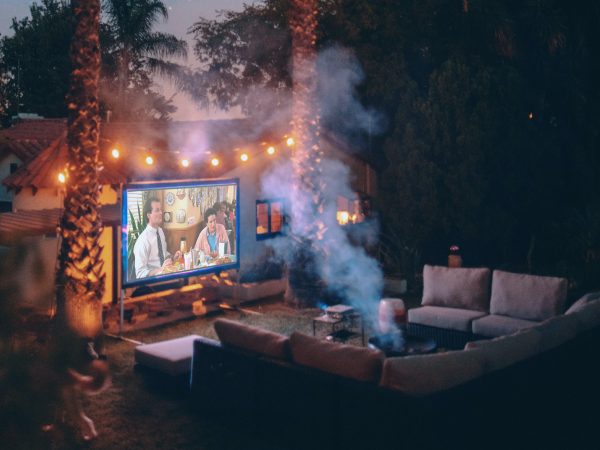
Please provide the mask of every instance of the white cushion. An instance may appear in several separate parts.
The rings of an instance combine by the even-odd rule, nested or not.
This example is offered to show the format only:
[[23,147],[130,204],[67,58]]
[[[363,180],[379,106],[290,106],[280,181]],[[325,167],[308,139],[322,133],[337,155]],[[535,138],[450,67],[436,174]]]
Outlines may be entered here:
[[191,363],[193,352],[193,342],[201,336],[196,335],[192,335],[184,337],[156,343],[137,346],[134,352],[136,363],[149,367],[170,375],[175,376],[191,372]]
[[595,300],[590,302],[583,305],[575,310],[570,310],[564,315],[574,316],[578,319],[580,326],[580,332],[587,331],[600,325],[600,300]]
[[485,372],[491,372],[508,366],[531,357],[540,351],[541,334],[533,329],[527,329],[527,330],[511,335],[488,340],[469,342],[465,345],[465,350],[479,349],[485,357]]
[[441,306],[487,312],[489,308],[489,286],[490,270],[486,268],[475,269],[461,268],[452,268],[424,265],[423,278],[424,285],[422,302],[422,306]]
[[578,318],[573,314],[569,315],[563,315],[547,320],[533,328],[541,334],[540,350],[543,351],[553,348],[564,343],[573,338],[579,333],[580,325]]
[[523,274],[518,274],[495,270],[493,274],[490,313],[507,316],[515,318],[540,322],[547,319],[564,313],[568,285],[566,279],[562,278],[536,276]]
[[472,324],[472,332],[478,335],[492,337],[496,337],[508,335],[515,333],[520,330],[540,324],[538,322],[497,315],[489,315],[484,317],[474,320]]
[[422,395],[441,391],[458,385],[482,375],[484,370],[485,358],[479,351],[451,351],[447,352],[429,355],[424,355],[386,358],[384,363],[380,386],[401,391],[413,395]]
[[595,301],[596,300],[600,299],[600,292],[596,292],[594,293],[589,293],[585,295],[579,299],[567,310],[565,314],[569,314],[583,310],[585,306]]
[[470,333],[472,320],[485,316],[485,312],[445,307],[427,306],[408,310],[408,318],[409,322],[429,326],[466,332]]

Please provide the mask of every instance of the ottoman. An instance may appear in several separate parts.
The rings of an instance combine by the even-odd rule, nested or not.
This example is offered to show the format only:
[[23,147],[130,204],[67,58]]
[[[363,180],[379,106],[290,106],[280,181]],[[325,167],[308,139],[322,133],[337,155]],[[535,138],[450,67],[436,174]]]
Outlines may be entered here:
[[136,363],[156,370],[171,376],[177,376],[191,372],[191,363],[193,352],[193,341],[201,337],[197,335],[191,335],[185,337],[149,344],[137,346],[135,349],[135,359]]

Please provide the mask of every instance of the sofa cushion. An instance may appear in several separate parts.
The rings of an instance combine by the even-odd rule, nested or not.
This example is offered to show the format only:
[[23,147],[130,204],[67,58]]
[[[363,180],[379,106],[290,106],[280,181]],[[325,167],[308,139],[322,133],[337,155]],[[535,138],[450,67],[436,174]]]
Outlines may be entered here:
[[586,304],[581,308],[576,311],[571,311],[565,315],[574,316],[578,319],[580,326],[580,332],[584,332],[596,327],[600,324],[600,300],[596,300]]
[[485,316],[485,312],[445,307],[429,306],[422,306],[424,307],[410,309],[408,312],[408,318],[409,322],[429,326],[466,332],[471,333],[471,322],[475,319]]
[[475,319],[472,324],[472,332],[481,336],[494,337],[509,335],[523,329],[531,327],[539,324],[539,322],[531,321],[493,314],[477,319]]
[[496,338],[491,340],[485,340],[469,342],[465,345],[465,350],[479,349],[485,357],[485,372],[491,372],[508,366],[533,356],[540,351],[541,334],[533,329],[529,329],[510,335]]
[[593,293],[589,293],[585,295],[579,299],[567,310],[565,314],[571,314],[582,310],[589,304],[596,300],[600,299],[600,292]]
[[540,351],[548,350],[557,346],[575,337],[578,333],[580,329],[580,324],[578,318],[573,314],[569,315],[563,315],[549,319],[533,328],[541,334]]
[[290,338],[291,350],[294,362],[330,373],[367,382],[379,381],[385,356],[381,351],[349,345],[344,345],[319,339],[297,332],[293,332]]
[[458,268],[424,265],[423,278],[424,285],[422,301],[422,306],[441,306],[487,312],[489,308],[489,286],[490,270],[486,268],[474,269]]
[[567,280],[563,278],[546,277],[523,274],[518,274],[495,270],[493,273],[490,309],[491,314],[503,315],[515,318],[540,322],[563,313],[567,294]]
[[413,395],[422,395],[436,392],[453,387],[483,375],[485,360],[483,354],[477,351],[451,351],[437,354],[387,358],[384,363],[380,386],[401,391]]
[[214,324],[215,330],[220,340],[224,344],[233,345],[266,355],[284,359],[290,359],[289,338],[285,336],[272,332],[243,324],[235,321],[224,319],[217,319]]

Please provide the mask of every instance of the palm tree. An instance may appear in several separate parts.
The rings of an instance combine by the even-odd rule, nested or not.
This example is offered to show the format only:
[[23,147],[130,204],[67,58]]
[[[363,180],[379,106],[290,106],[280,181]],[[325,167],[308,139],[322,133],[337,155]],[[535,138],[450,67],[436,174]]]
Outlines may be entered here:
[[108,21],[116,36],[114,53],[116,53],[119,62],[118,77],[118,93],[120,105],[125,105],[125,94],[136,68],[148,70],[153,73],[172,77],[176,76],[180,67],[165,60],[165,58],[173,57],[187,59],[187,43],[169,34],[153,31],[153,27],[157,24],[161,16],[166,21],[168,17],[168,10],[161,0],[104,0],[104,7],[108,17]]
[[99,22],[100,0],[74,0],[75,29],[70,51],[72,70],[70,77],[70,90],[67,98],[69,106],[67,180],[65,185],[64,212],[59,226],[62,239],[57,276],[57,317],[60,328],[66,327],[81,337],[96,337],[101,330],[101,302],[105,286],[105,277],[102,273],[102,266],[100,240],[102,228],[98,213],[98,144],[99,138],[98,83],[100,67]]

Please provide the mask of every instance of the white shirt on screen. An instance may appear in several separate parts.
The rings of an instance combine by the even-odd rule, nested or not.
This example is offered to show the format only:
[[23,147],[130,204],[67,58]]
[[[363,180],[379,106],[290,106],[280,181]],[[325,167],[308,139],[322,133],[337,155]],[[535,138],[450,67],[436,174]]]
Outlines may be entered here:
[[[157,238],[157,230],[149,225],[146,228],[139,236],[134,246],[135,264],[136,277],[138,279],[147,277],[150,271],[161,267],[158,251]],[[167,247],[164,233],[162,228],[158,227],[158,233],[160,236],[163,253],[165,260],[171,257],[171,254],[167,251]]]

